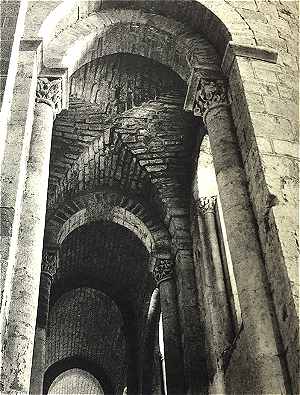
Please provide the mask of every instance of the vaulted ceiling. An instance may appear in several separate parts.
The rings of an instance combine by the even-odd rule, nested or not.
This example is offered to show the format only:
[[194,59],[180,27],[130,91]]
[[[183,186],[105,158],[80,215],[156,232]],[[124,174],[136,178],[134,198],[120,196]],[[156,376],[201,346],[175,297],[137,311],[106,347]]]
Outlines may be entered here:
[[176,74],[167,68],[143,57],[130,55],[113,55],[98,59],[83,66],[72,76],[70,83],[70,108],[58,115],[54,125],[52,142],[49,185],[49,194],[53,193],[57,185],[70,167],[83,151],[98,137],[103,137],[105,146],[109,146],[109,130],[115,117],[119,114],[165,93],[177,91],[184,97],[185,84]]

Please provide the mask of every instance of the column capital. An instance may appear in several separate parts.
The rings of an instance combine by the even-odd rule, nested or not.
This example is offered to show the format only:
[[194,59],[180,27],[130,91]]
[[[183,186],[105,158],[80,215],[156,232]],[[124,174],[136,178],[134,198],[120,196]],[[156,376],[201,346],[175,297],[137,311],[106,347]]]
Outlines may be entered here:
[[48,249],[44,249],[43,252],[42,257],[41,272],[47,275],[52,278],[55,274],[57,270],[58,264],[58,250],[54,251],[49,251]]
[[197,200],[197,206],[200,213],[204,215],[208,213],[215,213],[217,197],[216,196],[213,196],[209,197],[202,197]]
[[153,274],[155,281],[159,284],[162,282],[173,278],[173,270],[174,264],[172,260],[170,259],[161,258],[157,258],[153,269]]
[[48,104],[52,107],[55,119],[57,114],[61,112],[62,109],[67,109],[69,100],[69,89],[68,68],[49,68],[43,67],[37,80],[36,97],[36,102],[40,102]]
[[211,109],[220,106],[228,106],[229,104],[227,96],[227,85],[224,76],[220,72],[209,70],[194,68],[189,81],[187,94],[184,107],[185,111],[192,111],[194,115],[203,117],[205,122],[206,113]]
[[54,113],[54,117],[61,112],[62,108],[62,78],[44,77],[38,77],[37,83],[36,94],[36,103],[46,103],[52,107]]

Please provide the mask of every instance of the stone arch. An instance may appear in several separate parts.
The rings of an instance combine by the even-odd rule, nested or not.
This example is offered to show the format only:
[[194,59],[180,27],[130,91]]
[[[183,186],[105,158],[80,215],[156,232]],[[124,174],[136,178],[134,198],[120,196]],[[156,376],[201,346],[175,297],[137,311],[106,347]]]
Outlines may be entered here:
[[[192,133],[193,124],[192,117],[181,110],[184,98],[179,95],[163,96],[122,113],[113,121],[110,129],[105,131],[104,135],[90,143],[85,150],[67,173],[65,177],[61,179],[60,185],[55,192],[54,199],[48,199],[48,211],[58,208],[57,204],[65,200],[72,199],[75,195],[85,193],[91,188],[95,191],[100,168],[97,173],[94,168],[99,167],[95,161],[99,151],[108,152],[101,142],[105,140],[108,148],[113,143],[124,160],[124,152],[128,151],[128,155],[132,158],[133,169],[138,173],[138,177],[133,177],[133,191],[136,185],[140,186],[136,192],[141,193],[141,200],[149,201],[152,208],[160,216],[162,220],[173,233],[173,240],[180,240],[176,236],[185,227],[186,240],[188,237],[188,222],[182,218],[176,222],[173,215],[184,216],[188,215],[188,193],[191,169],[190,162],[192,154],[191,147],[194,140]],[[185,207],[176,205],[174,192],[186,190]],[[72,168],[78,167],[79,161],[90,164],[87,173],[81,176],[77,170],[74,178]],[[111,174],[116,174],[120,171],[112,169],[107,181],[100,183],[100,187],[106,186],[105,182],[111,187],[115,185],[115,180],[111,179]],[[167,124],[172,122],[173,111],[176,117],[173,121],[170,133]],[[119,182],[122,187],[127,178],[123,177]],[[164,112],[168,117],[161,122],[160,115],[165,117]],[[108,163],[103,161],[102,165],[109,169]],[[179,185],[184,182],[184,189]],[[170,188],[174,189],[171,197]],[[164,208],[161,215],[162,203]],[[164,175],[167,170],[170,174]],[[97,112],[97,106],[93,111]],[[164,159],[166,153],[168,158]],[[82,181],[78,181],[79,177]]]
[[[51,321],[51,317],[57,306],[66,294],[73,293],[78,289],[89,288],[102,292],[112,300],[118,308],[124,322],[124,335],[126,339],[126,356],[134,366],[128,374],[127,378],[133,386],[137,385],[137,372],[138,360],[142,341],[143,327],[152,291],[155,286],[151,270],[148,265],[149,254],[140,240],[128,230],[125,231],[123,226],[118,226],[114,223],[104,221],[102,217],[99,222],[90,222],[72,231],[63,242],[60,248],[60,263],[54,276],[51,288],[50,310],[50,333],[52,325],[56,329],[56,324]],[[93,311],[87,307],[86,311],[93,315]],[[104,339],[102,342],[108,349]]]
[[[65,199],[73,192],[79,192],[87,187],[105,185],[115,181],[125,189],[133,189],[140,193],[141,186],[147,196],[151,195],[150,186],[146,186],[147,177],[144,164],[136,162],[136,151],[133,144],[129,147],[128,142],[134,143],[134,138],[142,139],[142,136],[136,136],[132,127],[128,123],[126,141],[122,137],[124,133],[115,132],[120,114],[126,113],[133,108],[137,108],[135,116],[141,119],[141,128],[145,126],[146,121],[141,104],[164,92],[178,90],[182,97],[180,105],[182,106],[184,98],[185,83],[170,69],[142,57],[130,55],[106,56],[78,70],[71,78],[71,94],[75,96],[70,98],[70,106],[68,110],[59,114],[54,124],[50,170],[48,206],[52,206],[61,194]],[[136,93],[127,99],[127,92],[129,88]],[[138,128],[139,122],[135,122],[134,127]],[[102,99],[97,101],[98,93]],[[128,116],[134,117],[129,111]],[[184,113],[183,118],[189,118]],[[130,177],[125,173],[130,171]],[[111,167],[110,171],[103,171]],[[98,77],[102,82],[97,82]]]
[[[145,56],[171,68],[175,71],[186,81],[189,76],[190,65],[196,62],[214,70],[220,66],[220,61],[213,47],[199,34],[194,33],[178,22],[161,16],[149,16],[138,11],[133,10],[129,12],[120,14],[116,11],[107,11],[92,15],[75,23],[74,27],[70,27],[71,31],[65,30],[53,40],[44,54],[44,62],[47,67],[66,67],[70,75],[84,64],[99,57],[116,53],[130,53]],[[115,21],[111,26],[107,25],[107,20]],[[67,47],[65,43],[69,41],[70,36],[72,40]],[[99,25],[103,25],[103,30],[99,29]],[[86,30],[86,36],[81,32]],[[114,39],[117,35],[118,39]]]
[[[115,4],[126,16],[126,10],[130,11],[140,9],[147,13],[153,13],[160,14],[178,21],[186,23],[192,26],[194,30],[206,34],[213,46],[218,49],[220,56],[223,57],[228,42],[233,39],[237,44],[248,45],[264,45],[256,37],[257,32],[259,34],[263,32],[263,26],[255,26],[254,21],[251,14],[254,9],[250,3],[241,7],[222,0],[211,1],[207,0],[187,1],[183,6],[182,2],[178,2],[171,10],[165,7],[164,1],[156,2],[151,2],[148,6],[146,1],[139,1],[137,6],[134,2],[125,1]],[[26,37],[31,38],[36,36],[40,37],[47,43],[59,32],[69,27],[79,19],[83,19],[92,14],[98,13],[102,11],[108,12],[111,6],[109,2],[101,2],[100,8],[96,3],[74,1],[73,3],[61,0],[59,5],[48,4],[42,10],[36,10],[37,5],[33,4],[29,10],[25,32]],[[113,19],[105,18],[105,25],[112,23]],[[258,11],[263,12],[268,8],[261,5]]]
[[[115,354],[117,352],[115,340],[117,344],[117,337],[123,353],[125,356],[125,339],[122,328],[125,323],[119,308],[113,299],[101,291],[91,287],[79,287],[67,291],[59,297],[51,308],[49,318],[49,326],[47,332],[46,366],[47,368],[58,361],[76,357],[92,362],[103,368],[106,373],[105,377],[109,376],[111,381],[114,378],[111,373],[115,370],[115,374],[122,374],[122,366],[114,366],[113,359],[110,355],[109,348],[114,349]],[[72,332],[77,330],[77,336],[81,338],[81,342],[72,340]],[[69,313],[69,321],[65,322],[65,313],[67,309]],[[106,362],[110,369],[104,369],[104,362]],[[103,338],[98,335],[102,328]],[[105,347],[105,338],[110,347]],[[102,312],[107,320],[102,320]],[[114,334],[109,332],[114,330]]]
[[52,364],[46,369],[44,378],[44,382],[43,393],[48,395],[48,391],[53,381],[62,373],[70,369],[78,368],[79,369],[85,370],[95,377],[100,384],[103,389],[105,394],[107,393],[109,394],[113,392],[113,386],[109,378],[103,369],[97,364],[79,357],[70,357],[58,361]]
[[[273,183],[273,177],[270,171],[265,169],[274,166],[274,160],[278,162],[278,157],[286,156],[285,161],[291,166],[290,157],[294,158],[294,154],[287,149],[283,152],[279,149],[273,150],[276,145],[271,145],[271,155],[264,157],[259,141],[253,131],[255,115],[260,121],[267,119],[271,123],[269,115],[274,122],[274,116],[293,122],[295,120],[295,116],[290,98],[293,92],[289,90],[286,99],[284,89],[280,89],[285,84],[283,82],[285,73],[289,74],[293,60],[287,56],[287,63],[281,61],[280,65],[261,64],[260,61],[274,62],[275,57],[266,51],[259,48],[248,48],[230,45],[226,54],[228,62],[224,68],[229,77],[229,84],[231,88],[230,96],[238,141],[235,145],[242,148],[242,171],[246,170],[246,177],[242,184],[249,186],[249,192],[246,188],[245,196],[251,195],[251,200],[247,207],[253,205],[259,227],[261,243],[263,244],[267,270],[269,278],[268,279],[271,283],[271,293],[276,305],[276,315],[280,325],[281,334],[287,339],[293,340],[284,340],[284,347],[287,351],[287,359],[291,361],[292,381],[296,378],[294,358],[290,351],[294,349],[294,339],[296,339],[294,305],[293,292],[293,281],[294,277],[292,271],[294,268],[294,263],[287,258],[284,244],[288,242],[288,236],[282,236],[282,241],[279,235],[285,227],[280,225],[284,220],[286,213],[286,208],[278,200],[277,195],[286,202],[286,193],[281,194],[278,187],[279,177],[277,177]],[[234,10],[230,17],[239,15],[238,22],[242,22],[242,37],[246,36],[246,44],[250,43],[259,44],[266,43],[273,48],[278,46],[285,55],[288,55],[289,49],[293,47],[288,36],[291,28],[291,19],[283,18],[286,23],[279,19],[273,22],[275,29],[270,33],[269,38],[261,38],[256,32],[255,26],[249,22],[252,13],[247,12],[241,11],[245,5],[240,7],[235,3],[226,2],[227,12],[229,9]],[[215,17],[210,18],[211,14],[202,14],[204,7],[199,6],[197,11],[193,6],[196,2],[186,2],[189,12],[176,11],[176,6],[170,13],[165,5],[168,3],[164,2],[157,2],[159,8],[155,8],[155,3],[151,10],[165,16],[169,16],[183,20],[191,14],[194,14],[196,19],[203,22],[204,29],[207,33],[215,30],[216,36],[220,36],[219,44],[215,44],[215,48],[219,47],[219,53],[222,57],[226,45],[231,37],[226,34],[228,29],[222,30],[223,27]],[[33,66],[33,73],[29,72],[31,81],[19,85],[23,87],[30,87],[31,102],[25,112],[32,116],[33,110],[33,93],[35,89],[37,66],[36,68],[35,60],[31,62],[25,56],[21,56],[20,66],[28,65]],[[259,103],[259,107],[258,112],[256,105],[250,105],[253,97],[253,92],[251,86],[244,84],[244,80],[259,79],[259,85],[254,85],[257,92],[257,86],[267,89],[264,94],[267,98]],[[278,14],[289,16],[290,12],[285,9],[282,3],[277,7],[269,2],[268,5],[264,4],[270,13],[272,8]],[[77,13],[76,19],[80,19],[80,12],[83,11],[87,17],[96,10],[89,2],[85,7],[85,11],[79,9],[76,2],[75,10]],[[261,4],[267,2],[249,2],[258,12],[255,11],[255,18],[260,16],[263,20]],[[273,78],[279,85],[270,93],[264,80],[270,78]],[[221,18],[221,12],[224,12],[223,2],[215,2],[216,6],[216,12]],[[74,21],[68,20],[63,21],[58,30],[62,32],[65,30],[65,21],[70,27]],[[24,146],[20,143],[20,151],[25,152],[30,142],[24,140]],[[113,4],[120,7],[125,6],[129,8],[130,3],[126,2],[119,3],[114,1]],[[271,259],[274,257],[274,250],[280,259],[280,263],[275,267],[273,262],[278,260]],[[26,158],[22,157],[20,163],[16,166],[23,169],[26,163]],[[25,77],[23,67],[19,67],[18,79]],[[278,27],[280,23],[284,25],[288,32],[283,33]],[[281,136],[275,135],[275,142],[281,146]],[[198,32],[197,26],[194,22],[193,18],[188,18],[188,22],[192,24]],[[15,213],[18,213],[22,203],[17,201]],[[258,258],[258,267],[264,267],[264,261]],[[103,9],[111,7],[105,1],[101,3]],[[269,30],[267,26],[257,28],[259,34],[264,29]],[[276,352],[276,347],[273,347],[271,355],[282,355]],[[252,228],[256,228],[256,221],[251,218]],[[255,176],[259,174],[260,183],[255,183]],[[255,164],[255,175],[252,174],[252,168],[253,161]],[[263,298],[261,305],[266,306],[268,301]],[[10,262],[10,267],[14,268],[14,258]],[[141,7],[137,3],[133,2],[132,7]],[[22,49],[26,48],[27,42],[22,43]],[[14,216],[14,222],[18,221],[18,214]],[[15,228],[14,234],[18,234],[18,225]],[[272,41],[278,32],[280,33],[274,42]],[[213,82],[214,87],[219,86],[221,84]],[[260,126],[255,125],[256,131],[260,130]],[[275,248],[271,248],[273,245],[273,239],[276,243]],[[212,34],[212,39],[218,41],[218,39]],[[230,124],[230,127],[235,133],[234,126]],[[22,93],[28,91],[30,89],[22,89]],[[273,269],[276,269],[276,276],[273,275]],[[20,258],[17,263],[23,265]],[[260,197],[257,197],[257,192],[261,192]],[[16,104],[20,98],[17,94]],[[249,322],[255,322],[255,315],[253,320],[249,320]],[[235,198],[234,191],[230,195]],[[256,339],[255,332],[252,339]],[[144,12],[144,3],[141,4]],[[258,98],[263,98],[259,93]],[[285,320],[288,315],[290,320]],[[126,10],[120,10],[126,14]],[[245,35],[245,31],[251,34]],[[295,167],[295,161],[291,164]],[[294,167],[291,171],[294,175]],[[21,123],[26,121],[22,118]],[[278,289],[277,284],[282,287]],[[225,103],[221,103],[223,109],[223,104],[228,105]],[[244,279],[244,272],[241,278]],[[210,5],[205,0],[205,4]],[[260,204],[262,199],[264,204]],[[15,272],[17,279],[17,269]],[[290,336],[285,336],[287,332]],[[26,195],[24,200],[26,204]],[[292,238],[294,243],[294,234]],[[25,203],[22,207],[26,207]],[[18,239],[14,238],[14,242]],[[293,246],[293,254],[295,249]],[[6,288],[10,291],[10,287]],[[259,346],[259,342],[255,345]],[[25,52],[30,52],[25,49]],[[32,252],[29,247],[29,252]],[[279,154],[278,156],[273,153]]]
[[68,393],[73,394],[75,389],[78,394],[82,393],[87,394],[93,394],[104,395],[103,389],[100,383],[91,373],[84,369],[75,368],[71,368],[59,374],[54,380],[51,385],[49,389],[49,394],[63,393]]
[[[39,11],[39,17],[31,20],[30,16],[36,13],[33,5],[28,15],[27,28],[24,35],[30,36],[37,34],[43,38],[46,44],[59,33],[64,31],[65,29],[72,28],[72,24],[79,22],[81,25],[81,20],[94,16],[100,12],[104,15],[100,25],[106,28],[112,24],[123,22],[138,22],[144,19],[149,26],[153,14],[159,14],[164,16],[158,18],[153,24],[156,28],[164,18],[173,19],[173,25],[170,29],[174,34],[174,27],[179,22],[189,23],[192,27],[194,31],[205,32],[212,42],[215,47],[219,49],[221,56],[224,52],[227,44],[231,38],[231,35],[226,27],[227,23],[234,30],[236,24],[240,30],[242,25],[244,32],[244,43],[245,43],[247,31],[249,31],[249,27],[241,15],[232,7],[221,0],[216,7],[207,1],[204,5],[197,1],[191,1],[184,5],[180,2],[170,10],[164,6],[164,2],[152,2],[150,5],[145,2],[138,2],[138,6],[132,2],[123,2],[118,4],[118,8],[123,7],[122,12],[117,14],[112,10],[110,10],[111,4],[103,2],[101,4],[101,8],[95,4],[82,4],[75,2],[68,7],[62,3],[60,5],[61,9],[66,11],[58,13],[54,8],[51,15],[51,10],[44,9],[44,15]],[[50,31],[50,25],[47,21],[47,17],[53,30],[52,35],[47,36],[44,32]],[[49,28],[40,29],[42,23]],[[164,29],[169,25],[163,22]],[[224,36],[224,42],[219,38]],[[57,25],[56,30],[52,27]]]
[[160,253],[169,254],[171,249],[170,242],[170,236],[164,226],[154,214],[152,209],[147,208],[140,202],[136,199],[127,196],[120,192],[109,189],[105,191],[83,195],[67,202],[53,213],[53,217],[50,213],[46,223],[45,238],[46,245],[60,245],[70,232],[78,227],[100,219],[111,221],[123,226],[132,231],[137,235],[144,244],[150,254],[154,256]]

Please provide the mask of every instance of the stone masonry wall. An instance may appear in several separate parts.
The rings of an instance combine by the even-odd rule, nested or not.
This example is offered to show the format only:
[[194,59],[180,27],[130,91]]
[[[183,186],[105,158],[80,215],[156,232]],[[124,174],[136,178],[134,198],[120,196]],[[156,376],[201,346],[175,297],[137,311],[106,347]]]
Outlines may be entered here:
[[298,71],[295,35],[297,28],[297,10],[294,2],[273,2],[247,2],[245,7],[252,5],[245,9],[241,5],[239,10],[244,16],[253,30],[258,45],[263,45],[278,51],[278,60],[276,64],[244,57],[236,57],[229,78],[230,90],[234,119],[249,185],[250,194],[258,225],[259,233],[272,295],[283,344],[282,354],[286,356],[293,389],[297,394],[298,368],[297,356],[298,342],[298,320],[296,310],[299,304],[298,245],[298,198],[299,194],[298,163]]
[[[122,330],[123,322],[120,312],[112,300],[100,292],[89,288],[78,288],[67,293],[62,296],[51,310],[49,318],[49,326],[47,338],[47,342],[46,363],[47,367],[60,360],[72,357],[79,357],[98,364],[107,374],[115,389],[117,394],[122,394],[122,391],[126,384],[126,374],[125,343],[124,334]],[[116,358],[120,363],[115,363]],[[68,318],[66,321],[66,313]]]
[[0,54],[0,107],[1,109],[2,100],[6,82],[11,54],[14,38],[19,11],[20,5],[20,1],[6,0],[0,0],[0,41],[1,39]]
[[60,265],[57,272],[51,294],[51,302],[55,306],[60,295],[73,288],[86,286],[99,289],[114,300],[122,315],[124,322],[123,326],[127,344],[133,352],[132,357],[137,369],[138,363],[138,356],[141,352],[144,326],[146,319],[150,297],[154,287],[152,276],[148,262],[148,256],[143,245],[132,232],[116,224],[102,222],[89,224],[75,230],[64,240],[60,252]]
[[[286,355],[294,391],[297,394],[297,346],[298,342],[297,333],[298,328],[295,308],[298,304],[296,259],[298,248],[296,237],[298,210],[298,182],[296,150],[298,121],[297,100],[297,83],[298,67],[296,62],[298,29],[297,24],[297,2],[276,0],[220,1],[203,0],[202,2],[189,2],[185,16],[185,23],[193,22],[194,29],[200,26],[195,21],[203,21],[204,33],[211,36],[211,40],[222,55],[229,38],[218,24],[217,18],[211,19],[208,13],[203,12],[203,4],[214,11],[232,33],[232,39],[240,43],[266,46],[277,51],[279,55],[277,65],[243,56],[236,57],[229,75],[230,90],[234,119],[246,172],[252,203],[256,217],[270,285],[283,344],[282,353]],[[165,215],[174,235],[181,233],[173,230],[180,228],[185,219],[176,221],[175,209],[180,213],[182,208],[174,203],[174,216]],[[175,6],[170,13],[166,2],[158,2],[163,5],[156,11],[176,17],[180,20],[182,16]],[[233,378],[231,389],[233,392],[238,387]],[[199,3],[198,14],[190,5]],[[173,188],[172,193],[180,192],[180,188]],[[163,203],[167,205],[168,195]],[[233,373],[237,365],[231,367]],[[139,2],[133,2],[136,8]]]

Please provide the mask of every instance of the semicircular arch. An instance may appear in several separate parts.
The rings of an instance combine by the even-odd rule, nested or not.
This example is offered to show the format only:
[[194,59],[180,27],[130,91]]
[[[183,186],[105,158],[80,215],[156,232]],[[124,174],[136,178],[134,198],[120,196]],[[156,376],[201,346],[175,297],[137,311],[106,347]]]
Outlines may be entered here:
[[119,53],[127,53],[139,55],[149,58],[171,68],[185,81],[189,78],[191,64],[202,65],[213,70],[218,70],[220,65],[220,59],[213,47],[202,34],[197,33],[178,21],[159,15],[145,13],[139,10],[131,10],[121,13],[116,10],[109,10],[90,15],[83,19],[80,19],[57,35],[44,50],[44,62],[47,67],[60,67],[67,68],[70,76],[82,66],[90,61],[103,56]]
[[94,192],[79,196],[67,202],[47,218],[46,224],[44,245],[55,245],[59,247],[72,231],[82,226],[100,219],[113,222],[125,227],[134,233],[139,238],[146,248],[151,256],[170,256],[171,246],[171,239],[168,231],[151,208],[146,207],[138,200],[128,196],[118,191],[107,189],[100,192]]
[[[237,44],[255,45],[255,39],[253,31],[251,28],[251,21],[247,22],[242,16],[237,8],[224,0],[196,0],[186,1],[183,5],[182,1],[172,1],[171,7],[168,5],[169,1],[161,1],[151,2],[142,0],[135,2],[130,1],[114,2],[110,0],[105,0],[100,2],[71,0],[63,0],[53,3],[49,3],[41,10],[38,4],[33,1],[28,11],[25,28],[25,38],[31,38],[42,37],[45,47],[61,32],[72,26],[76,21],[85,19],[91,15],[102,12],[105,27],[121,20],[137,21],[132,16],[132,11],[137,11],[145,14],[149,16],[157,14],[192,27],[193,32],[202,33],[212,44],[217,50],[220,56],[223,57],[227,45],[230,40],[234,39]],[[110,19],[111,8],[118,8],[118,16]]]
[[48,367],[44,375],[43,388],[43,393],[48,394],[49,389],[54,380],[61,374],[66,371],[72,369],[78,368],[86,371],[96,378],[96,379],[100,384],[103,389],[105,394],[113,393],[113,386],[108,376],[102,367],[94,362],[78,357],[68,357],[55,362]]

